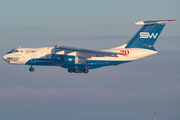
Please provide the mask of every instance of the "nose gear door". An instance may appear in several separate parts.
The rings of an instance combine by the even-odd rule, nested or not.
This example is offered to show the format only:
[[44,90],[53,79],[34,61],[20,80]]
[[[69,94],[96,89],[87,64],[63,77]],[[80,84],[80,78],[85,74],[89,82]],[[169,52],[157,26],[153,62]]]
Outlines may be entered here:
[[32,54],[31,57],[31,62],[34,63],[36,62],[36,54]]

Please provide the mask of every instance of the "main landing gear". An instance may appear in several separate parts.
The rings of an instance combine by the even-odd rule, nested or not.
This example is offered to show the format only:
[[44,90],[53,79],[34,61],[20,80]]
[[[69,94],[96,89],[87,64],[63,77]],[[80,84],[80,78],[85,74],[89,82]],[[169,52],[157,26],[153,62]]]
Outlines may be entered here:
[[87,69],[68,69],[69,74],[70,73],[74,73],[72,72],[77,73],[85,73],[86,74],[90,71]]
[[[70,73],[83,73],[87,74],[89,71],[87,68],[87,67],[83,69],[84,68],[80,69],[77,69],[77,67],[75,68],[69,68],[68,71]],[[34,72],[35,69],[32,67],[32,64],[29,69],[30,72]]]
[[34,72],[35,69],[31,66],[29,69],[30,72]]

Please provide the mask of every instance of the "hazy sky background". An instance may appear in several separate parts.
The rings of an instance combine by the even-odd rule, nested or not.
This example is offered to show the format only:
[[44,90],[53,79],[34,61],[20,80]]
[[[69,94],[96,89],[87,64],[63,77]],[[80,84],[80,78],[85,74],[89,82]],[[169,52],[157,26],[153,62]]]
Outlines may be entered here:
[[24,0],[0,0],[0,57],[10,50],[19,46],[26,47],[38,47],[54,45],[58,44],[74,46],[93,49],[101,49],[119,46],[127,42],[140,27],[133,24],[137,21],[159,19],[179,19],[175,22],[168,22],[155,45],[155,47],[159,52],[156,54],[131,63],[91,70],[89,74],[69,74],[66,69],[58,67],[35,67],[35,73],[28,72],[29,66],[17,65],[10,65],[0,58],[0,119],[5,120],[55,120],[59,119],[64,120],[154,120],[154,111],[157,111],[157,120],[180,120],[180,53],[180,0],[135,0],[77,0],[32,0],[28,1]]

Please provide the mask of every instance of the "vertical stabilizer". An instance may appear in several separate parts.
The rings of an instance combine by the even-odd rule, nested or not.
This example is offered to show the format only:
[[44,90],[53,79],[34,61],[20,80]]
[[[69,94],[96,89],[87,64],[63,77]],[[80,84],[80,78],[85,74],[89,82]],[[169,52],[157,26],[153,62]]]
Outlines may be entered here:
[[171,21],[177,21],[175,20],[158,20],[154,21],[143,21],[137,22],[134,24],[139,25],[143,25],[143,26],[133,37],[127,44],[128,45],[124,48],[142,48],[146,49],[155,50],[154,45],[154,44],[159,36],[164,27],[166,22]]

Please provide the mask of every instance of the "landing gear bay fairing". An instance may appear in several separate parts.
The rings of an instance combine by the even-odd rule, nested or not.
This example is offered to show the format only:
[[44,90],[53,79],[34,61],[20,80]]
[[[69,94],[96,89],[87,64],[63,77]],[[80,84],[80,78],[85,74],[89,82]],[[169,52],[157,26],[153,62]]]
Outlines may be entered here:
[[29,71],[32,72],[35,70],[32,66],[59,66],[67,69],[69,73],[88,73],[90,69],[94,69],[106,66],[117,65],[133,61],[142,58],[152,55],[157,53],[157,51],[154,47],[154,44],[159,36],[165,25],[167,21],[177,21],[174,19],[172,20],[159,20],[143,21],[137,22],[134,24],[139,25],[143,25],[143,26],[127,43],[121,46],[109,49],[103,50],[94,50],[78,48],[74,47],[64,46],[58,45],[49,47],[31,48],[20,48],[14,49],[9,52],[3,56],[3,59],[10,64],[28,65],[30,66]]

